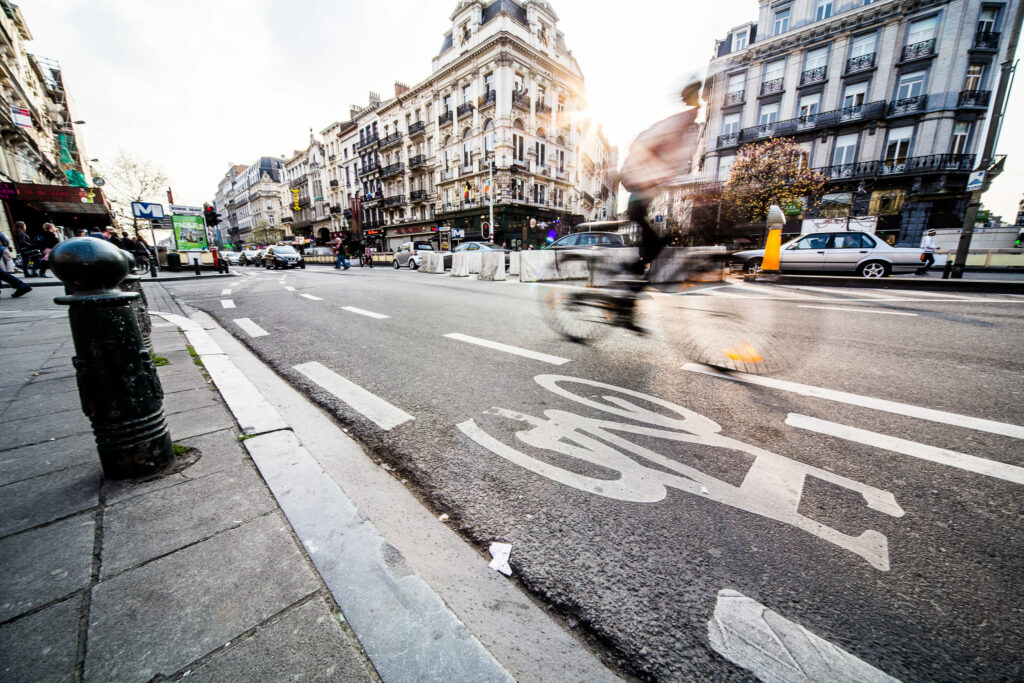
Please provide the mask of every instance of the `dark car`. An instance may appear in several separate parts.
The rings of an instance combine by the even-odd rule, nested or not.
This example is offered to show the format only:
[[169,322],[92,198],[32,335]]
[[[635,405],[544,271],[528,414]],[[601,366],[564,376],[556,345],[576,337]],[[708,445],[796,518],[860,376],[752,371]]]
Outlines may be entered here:
[[508,250],[494,243],[470,241],[468,242],[463,242],[453,249],[451,253],[444,254],[444,267],[450,270],[452,263],[452,254],[463,252],[474,252],[478,253],[491,252],[504,252],[505,256],[505,267],[508,268],[510,259]]
[[268,269],[272,268],[277,269],[286,268],[305,268],[305,261],[301,254],[293,247],[289,245],[274,245],[266,249],[262,256],[263,265]]
[[613,248],[626,246],[621,235],[617,233],[601,232],[582,232],[567,235],[542,248],[547,249],[569,249],[595,247],[602,247]]

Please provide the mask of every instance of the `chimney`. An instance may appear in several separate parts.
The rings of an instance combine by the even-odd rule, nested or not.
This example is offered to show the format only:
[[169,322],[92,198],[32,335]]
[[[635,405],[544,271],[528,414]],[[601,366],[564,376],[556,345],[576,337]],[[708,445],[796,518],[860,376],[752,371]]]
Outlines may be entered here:
[[409,91],[409,86],[403,83],[396,81],[394,84],[394,89],[396,98],[400,96]]
[[369,97],[369,106],[379,105],[381,102],[379,93],[374,92],[370,90]]

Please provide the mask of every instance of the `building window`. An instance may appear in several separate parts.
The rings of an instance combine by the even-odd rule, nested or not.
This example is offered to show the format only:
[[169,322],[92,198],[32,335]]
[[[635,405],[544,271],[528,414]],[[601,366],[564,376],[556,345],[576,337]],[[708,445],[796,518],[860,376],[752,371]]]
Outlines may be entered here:
[[444,111],[441,113],[447,113],[451,111],[451,95],[445,95],[443,99],[443,107]]
[[799,164],[799,168],[809,168],[813,145],[813,142],[805,142],[801,143],[797,143],[800,149]]
[[734,93],[740,93],[744,91],[745,87],[745,73],[740,73],[738,74],[734,74],[729,76],[727,88],[727,93],[731,94]]
[[907,126],[898,128],[890,129],[884,159],[887,164],[891,164],[900,165],[904,164],[909,155],[913,133],[913,126]]
[[773,27],[773,35],[778,35],[788,30],[789,28],[790,12],[790,8],[778,9],[774,14]]
[[779,59],[767,63],[765,68],[764,77],[765,82],[771,81],[783,78],[785,66],[785,59]]
[[743,31],[736,33],[733,37],[732,51],[738,51],[746,48],[748,43],[748,30],[743,30]]
[[535,150],[538,167],[539,166],[543,167],[546,166],[546,143],[539,140],[535,142]]
[[849,85],[844,89],[843,100],[843,108],[848,109],[858,107],[865,103],[868,86],[868,82],[862,82]]
[[490,155],[494,153],[495,139],[494,126],[493,121],[489,120],[485,123],[484,132],[484,149],[486,154]]
[[468,84],[463,87],[463,104],[467,104],[471,102],[471,86],[472,85]]
[[730,114],[724,117],[723,120],[722,135],[731,135],[739,132],[740,124],[740,114],[736,113],[734,114]]
[[950,153],[958,155],[967,153],[967,147],[970,134],[970,130],[971,126],[970,122],[963,121],[959,121],[954,124]]
[[558,171],[563,172],[565,171],[565,151],[560,148],[557,152]]
[[779,107],[778,103],[764,104],[760,110],[758,122],[759,125],[767,125],[778,121]]
[[494,91],[494,73],[488,73],[484,76],[485,94],[490,93]]
[[557,112],[562,114],[565,110],[565,99],[563,95],[559,95],[557,99]]
[[521,162],[525,161],[525,152],[524,154],[525,147],[524,136],[518,133],[513,135],[513,160],[516,161]]
[[806,71],[827,66],[829,50],[827,46],[806,52],[804,70]]
[[858,133],[837,136],[832,161],[833,166],[840,166],[855,163],[858,139]]
[[903,74],[899,79],[896,95],[896,99],[900,100],[919,97],[923,92],[926,74],[924,71]]
[[513,92],[521,92],[524,88],[524,79],[523,75],[518,72],[514,74],[513,81]]
[[534,203],[541,204],[545,203],[545,186],[540,184],[534,183]]
[[990,33],[996,30],[998,15],[998,8],[986,7],[981,10],[978,21],[977,30],[980,32]]
[[546,88],[542,85],[537,85],[537,104],[546,104]]
[[815,18],[816,21],[820,21],[831,17],[832,13],[832,0],[817,0]]
[[935,33],[938,23],[938,16],[932,16],[927,18],[912,22],[908,27],[907,40],[907,45],[912,45],[930,40],[935,37]]
[[803,119],[811,117],[819,112],[821,93],[814,93],[814,94],[802,96],[799,101],[798,108],[798,116]]
[[985,64],[970,64],[966,74],[963,91],[974,91],[983,89],[985,68]]
[[735,159],[735,156],[720,157],[719,164],[718,180],[723,182],[728,180],[731,172],[731,168]]
[[876,34],[875,33],[855,37],[852,43],[850,57],[855,58],[875,53]]

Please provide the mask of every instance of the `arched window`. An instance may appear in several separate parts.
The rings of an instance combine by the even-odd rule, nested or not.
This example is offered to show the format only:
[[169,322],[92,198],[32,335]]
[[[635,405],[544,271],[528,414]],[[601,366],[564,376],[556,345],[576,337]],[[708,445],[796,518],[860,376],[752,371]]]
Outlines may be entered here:
[[565,142],[563,137],[559,136],[556,140],[556,144],[561,147],[565,147]]
[[521,119],[516,119],[513,124],[513,128],[516,130],[525,131],[525,127]]
[[543,128],[539,128],[538,127],[536,136],[537,135],[538,139],[542,140],[546,140],[546,134]]

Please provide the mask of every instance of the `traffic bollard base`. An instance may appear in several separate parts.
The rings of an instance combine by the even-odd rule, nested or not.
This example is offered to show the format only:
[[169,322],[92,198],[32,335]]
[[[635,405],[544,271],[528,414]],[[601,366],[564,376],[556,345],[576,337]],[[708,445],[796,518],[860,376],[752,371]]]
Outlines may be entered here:
[[[164,424],[163,432],[152,438],[141,442],[116,444],[101,444],[97,434],[97,447],[104,475],[108,479],[117,480],[141,478],[157,474],[170,467],[174,462],[174,451],[170,435]],[[162,412],[159,419],[163,421]]]

